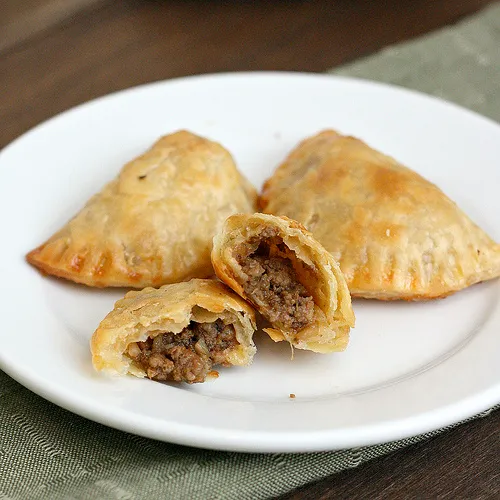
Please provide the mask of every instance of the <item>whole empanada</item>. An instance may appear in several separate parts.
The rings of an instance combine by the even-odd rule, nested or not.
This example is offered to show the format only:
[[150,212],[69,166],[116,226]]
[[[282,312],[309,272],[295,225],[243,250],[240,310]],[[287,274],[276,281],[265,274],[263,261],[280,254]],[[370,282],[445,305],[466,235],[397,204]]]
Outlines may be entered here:
[[265,212],[294,218],[306,226],[339,263],[353,296],[386,300],[401,299],[412,300],[442,297],[479,282],[500,276],[500,246],[466,216],[438,187],[393,159],[374,150],[358,139],[340,135],[334,131],[327,130],[302,142],[288,157],[265,184],[261,199],[261,206]]
[[114,308],[99,325],[91,340],[92,361],[96,370],[115,375],[131,374],[140,377],[146,376],[155,380],[195,383],[203,382],[214,366],[249,365],[256,351],[252,338],[256,327],[254,313],[248,304],[217,280],[193,279],[187,282],[165,285],[158,289],[148,288],[141,291],[131,291],[115,304]]
[[100,193],[91,198],[79,213],[45,243],[28,254],[26,260],[47,273],[91,286],[101,287],[120,286],[139,288],[160,285],[196,277],[208,277],[213,275],[210,260],[213,236],[229,215],[241,212],[254,212],[257,193],[237,169],[229,152],[220,145],[186,131],[180,131],[159,139],[149,151],[124,166],[117,178],[106,185]]
[[271,328],[264,329],[274,341],[287,340],[292,346],[317,352],[328,352],[345,350],[348,342],[350,328],[354,326],[354,317],[347,285],[337,264],[329,253],[298,223],[287,218],[261,214],[247,215],[239,214],[228,218],[221,231],[214,238],[214,247],[212,253],[212,263],[218,277],[241,296],[253,304],[256,308],[271,324]]

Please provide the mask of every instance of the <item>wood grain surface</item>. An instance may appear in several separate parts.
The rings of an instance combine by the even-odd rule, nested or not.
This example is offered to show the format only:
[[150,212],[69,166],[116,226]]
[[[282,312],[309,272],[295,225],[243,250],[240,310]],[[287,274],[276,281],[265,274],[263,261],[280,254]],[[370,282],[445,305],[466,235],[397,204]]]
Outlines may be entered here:
[[66,21],[72,17],[107,0],[0,0],[0,53],[40,34],[49,29]]
[[[3,0],[0,8],[0,148],[31,127],[53,115],[87,100],[121,89],[151,81],[199,73],[246,70],[294,70],[319,72],[375,51],[389,44],[408,39],[454,22],[488,4],[489,0],[314,0],[307,1],[237,0],[75,0],[63,2],[59,0]],[[281,498],[291,500],[311,498],[330,499],[473,499],[500,498],[500,411],[488,417],[464,425],[441,436],[305,487]]]
[[99,8],[84,11],[56,24],[50,31],[0,53],[0,124],[0,148],[30,127],[59,112],[92,98],[117,90],[151,81],[198,73],[245,70],[282,70],[321,71],[374,51],[388,44],[415,36],[453,22],[487,4],[489,0],[338,0],[284,1],[259,0],[251,2],[211,0],[128,0],[114,1],[108,0]]

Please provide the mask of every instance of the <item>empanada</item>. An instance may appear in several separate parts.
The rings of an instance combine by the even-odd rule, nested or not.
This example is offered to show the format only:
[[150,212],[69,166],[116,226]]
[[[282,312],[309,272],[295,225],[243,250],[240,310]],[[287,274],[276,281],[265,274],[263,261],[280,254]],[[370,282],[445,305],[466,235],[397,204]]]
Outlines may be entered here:
[[261,214],[248,215],[238,214],[228,218],[221,231],[214,238],[212,261],[217,276],[241,296],[253,304],[256,308],[271,324],[271,328],[264,329],[274,341],[286,340],[295,347],[320,352],[340,351],[347,347],[350,328],[354,326],[354,317],[347,285],[337,264],[329,253],[298,223],[287,218]]
[[214,366],[249,365],[256,351],[252,338],[256,327],[254,313],[248,304],[217,280],[193,279],[187,282],[165,285],[158,289],[148,288],[141,291],[131,291],[115,304],[114,308],[99,325],[91,340],[92,362],[97,370],[116,375],[130,374],[162,381],[184,381],[190,383],[203,382]]
[[386,300],[401,299],[412,300],[442,297],[479,282],[500,276],[500,246],[466,216],[438,187],[393,159],[374,150],[360,140],[327,130],[302,142],[288,157],[265,184],[260,202],[265,213],[289,216],[304,224],[334,257],[339,263],[353,296]]
[[149,151],[124,166],[117,178],[106,185],[100,193],[91,198],[83,209],[58,232],[45,243],[28,254],[26,260],[47,273],[91,286],[103,287],[120,286],[139,288],[160,285],[196,277],[210,277],[213,273],[210,262],[213,235],[230,214],[255,211],[256,192],[237,169],[229,152],[220,145],[186,131],[180,131],[159,139]]

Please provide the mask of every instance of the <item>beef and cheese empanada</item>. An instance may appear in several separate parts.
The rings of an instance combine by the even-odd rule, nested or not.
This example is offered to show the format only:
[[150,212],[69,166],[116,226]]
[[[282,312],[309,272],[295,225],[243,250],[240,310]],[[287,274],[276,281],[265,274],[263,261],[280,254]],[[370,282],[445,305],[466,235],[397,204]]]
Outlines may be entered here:
[[118,301],[113,309],[100,324],[91,340],[92,363],[97,370],[116,375],[130,374],[161,381],[171,381],[192,383],[203,382],[214,366],[249,365],[256,351],[252,339],[256,327],[254,313],[248,304],[217,280],[193,279],[187,282],[165,285],[158,289],[151,288],[127,293],[124,299]]
[[45,272],[91,286],[103,287],[120,286],[139,288],[160,285],[196,277],[207,277],[213,274],[210,262],[213,235],[230,214],[255,211],[256,192],[238,171],[229,152],[220,145],[186,131],[181,131],[159,139],[149,151],[124,166],[117,178],[106,185],[100,193],[91,198],[83,209],[58,232],[42,245],[27,255],[27,260]]
[[442,297],[479,282],[500,276],[500,246],[475,224],[435,185],[393,159],[374,150],[357,138],[343,136],[330,129],[303,141],[288,157],[265,184],[260,205],[266,213],[288,216],[304,224],[334,257],[339,263],[353,296],[386,300],[401,299],[412,300]]
[[327,251],[298,223],[287,218],[261,214],[248,215],[235,215],[228,218],[221,232],[214,237],[214,247],[212,253],[212,262],[217,276],[241,296],[251,302],[273,327],[264,329],[274,341],[286,340],[295,347],[320,352],[340,351],[347,347],[350,328],[354,326],[354,316],[351,306],[351,300],[347,286],[338,265]]

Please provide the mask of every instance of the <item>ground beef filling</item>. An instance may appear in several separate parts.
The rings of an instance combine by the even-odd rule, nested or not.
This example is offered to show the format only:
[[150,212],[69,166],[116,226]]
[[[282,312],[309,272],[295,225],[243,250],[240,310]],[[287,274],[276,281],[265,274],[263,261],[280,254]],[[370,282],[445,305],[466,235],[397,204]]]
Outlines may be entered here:
[[[313,321],[314,302],[312,297],[300,282],[290,260],[280,256],[269,256],[269,247],[264,241],[255,253],[241,259],[239,263],[243,271],[248,277],[247,281],[242,284],[244,291],[252,302],[259,306],[260,311],[270,322],[288,330],[298,331]],[[283,246],[282,242],[278,247]]]
[[226,359],[227,349],[233,349],[237,344],[234,327],[226,324],[220,319],[212,323],[198,323],[192,322],[180,334],[166,333],[160,334],[143,342],[132,343],[128,347],[128,354],[146,373],[149,378],[160,381],[170,381],[194,383],[203,382],[214,365],[228,366],[229,364]]

